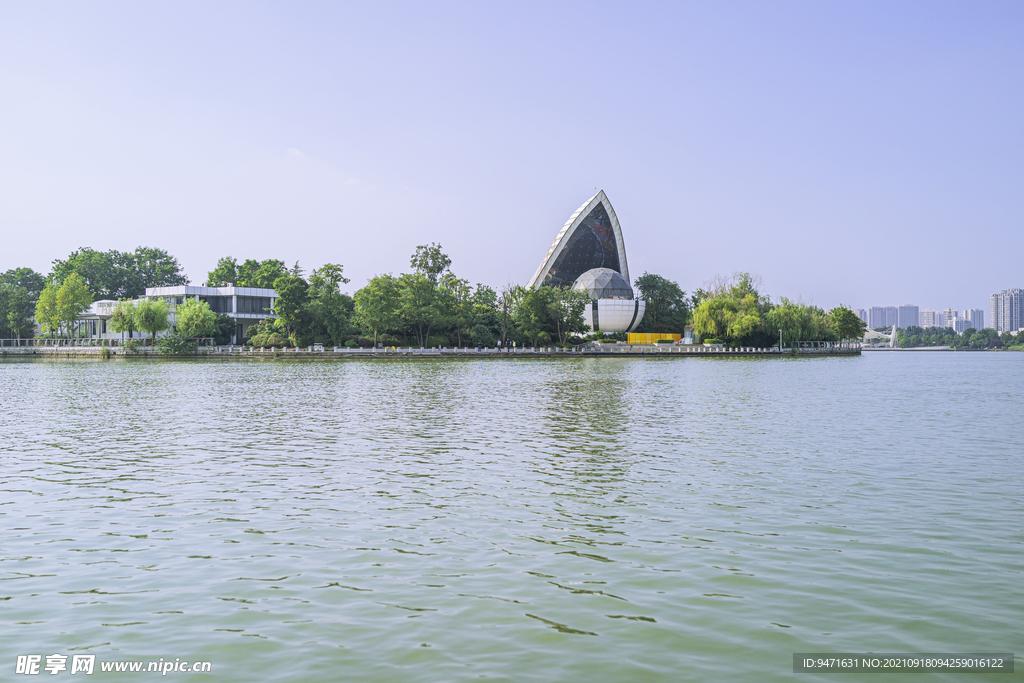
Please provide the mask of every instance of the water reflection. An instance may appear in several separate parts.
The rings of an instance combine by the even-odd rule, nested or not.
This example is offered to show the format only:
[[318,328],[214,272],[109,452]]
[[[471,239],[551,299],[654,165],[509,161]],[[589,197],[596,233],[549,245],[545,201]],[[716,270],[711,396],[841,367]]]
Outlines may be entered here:
[[[999,435],[1024,399],[1024,364],[996,353],[915,358],[893,357],[816,362],[719,362],[649,359],[202,363],[0,363],[0,524],[0,632],[12,651],[156,652],[212,660],[223,680],[331,680],[339,674],[366,680],[512,679],[677,680],[682,670],[699,679],[788,679],[793,651],[895,649],[934,651],[1020,646],[1015,607],[1024,599],[1018,573],[1022,521],[1019,464],[1024,445],[1016,435],[963,438],[954,453],[930,435],[936,424],[971,424],[978,434]],[[954,370],[986,387],[967,402],[937,388],[915,394],[915,383]]]

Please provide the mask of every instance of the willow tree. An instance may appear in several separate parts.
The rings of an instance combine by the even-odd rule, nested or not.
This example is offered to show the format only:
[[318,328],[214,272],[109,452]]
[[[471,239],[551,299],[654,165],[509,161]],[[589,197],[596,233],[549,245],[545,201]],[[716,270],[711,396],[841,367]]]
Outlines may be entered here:
[[137,311],[135,304],[132,300],[123,299],[116,304],[112,312],[110,323],[111,329],[115,332],[121,333],[123,338],[124,333],[128,332],[128,338],[131,339],[134,331],[138,328],[136,316]]
[[57,287],[50,285],[46,285],[41,292],[36,303],[36,307],[35,318],[40,325],[44,332],[49,332],[51,337],[55,336],[60,328],[61,320],[57,305]]
[[166,305],[163,301],[155,300],[145,300],[139,302],[136,308],[136,322],[138,329],[149,333],[154,339],[157,333],[167,329],[169,325],[168,320],[168,310]]
[[214,332],[217,322],[217,316],[210,308],[207,302],[192,298],[186,300],[181,304],[177,306],[175,327],[179,335],[187,339],[191,339],[210,335]]
[[773,307],[768,297],[759,293],[755,279],[747,273],[737,273],[731,278],[714,283],[710,290],[693,311],[693,331],[703,338],[715,338],[724,340],[733,345],[762,345],[770,342],[772,335],[766,322],[766,315]]

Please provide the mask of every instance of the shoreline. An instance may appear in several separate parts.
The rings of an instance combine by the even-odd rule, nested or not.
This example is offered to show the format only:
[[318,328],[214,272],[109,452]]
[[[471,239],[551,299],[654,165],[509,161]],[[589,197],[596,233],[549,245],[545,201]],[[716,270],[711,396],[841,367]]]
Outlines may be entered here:
[[0,349],[0,360],[58,360],[75,359],[98,360],[178,360],[182,359],[237,360],[294,360],[408,359],[431,358],[494,360],[505,359],[641,357],[648,358],[790,358],[823,357],[854,357],[862,355],[859,349],[787,349],[782,352],[771,349],[744,348],[734,349],[703,347],[638,347],[634,345],[610,345],[606,348],[562,349],[551,347],[519,349],[510,352],[493,348],[433,349],[408,348],[388,349],[343,349],[321,350],[294,349],[256,349],[244,350],[239,347],[212,347],[193,354],[162,354],[154,347],[130,351],[114,347],[29,347]]

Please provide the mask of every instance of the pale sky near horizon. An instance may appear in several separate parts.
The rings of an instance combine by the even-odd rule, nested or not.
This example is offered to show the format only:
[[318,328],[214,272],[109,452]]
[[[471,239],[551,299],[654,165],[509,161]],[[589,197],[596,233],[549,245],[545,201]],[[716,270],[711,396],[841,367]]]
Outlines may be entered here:
[[406,272],[415,245],[440,241],[459,276],[494,286],[529,280],[562,224],[597,189],[605,189],[622,225],[631,276],[658,272],[691,291],[715,276],[746,270],[761,277],[765,292],[830,307],[916,304],[924,308],[983,308],[992,292],[1024,285],[1024,8],[1021,2],[541,2],[537,3],[425,2],[5,2],[0,5],[0,271],[25,265],[42,272],[78,247],[127,250],[143,245],[168,249],[197,285],[221,256],[298,261],[308,270],[330,261],[343,264],[353,292],[375,274]]

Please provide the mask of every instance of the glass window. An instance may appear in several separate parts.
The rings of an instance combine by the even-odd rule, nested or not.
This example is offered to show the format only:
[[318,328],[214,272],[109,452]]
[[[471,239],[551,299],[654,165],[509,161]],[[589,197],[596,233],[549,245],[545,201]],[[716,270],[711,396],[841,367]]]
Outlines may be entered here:
[[602,203],[598,203],[571,235],[566,244],[543,280],[542,284],[552,286],[570,286],[585,272],[595,268],[607,268],[619,272],[620,267],[614,234],[608,214]]

